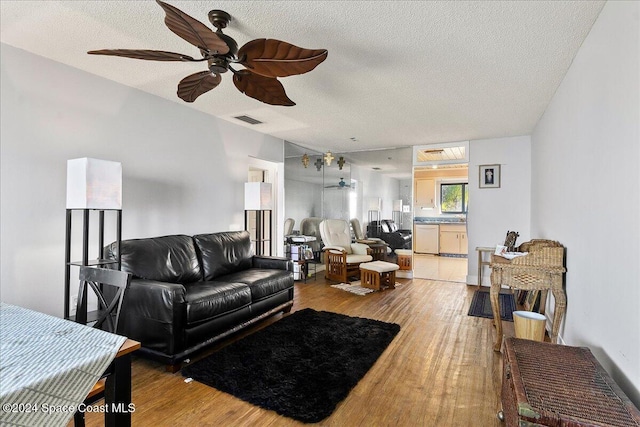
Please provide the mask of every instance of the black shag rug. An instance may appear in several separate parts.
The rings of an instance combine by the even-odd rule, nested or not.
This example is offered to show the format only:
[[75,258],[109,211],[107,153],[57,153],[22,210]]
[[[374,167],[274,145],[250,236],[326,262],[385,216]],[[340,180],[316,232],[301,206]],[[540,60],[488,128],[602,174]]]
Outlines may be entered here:
[[[469,310],[468,315],[493,319],[492,309],[490,299],[490,294],[488,291],[476,290],[473,297]],[[500,293],[499,296],[501,319],[508,321],[513,321],[513,317],[512,313],[516,309],[515,300],[511,293]]]
[[209,356],[182,369],[182,374],[251,403],[297,420],[308,423],[318,422],[329,416],[376,361],[400,330],[400,325],[306,308],[296,312],[232,344]]

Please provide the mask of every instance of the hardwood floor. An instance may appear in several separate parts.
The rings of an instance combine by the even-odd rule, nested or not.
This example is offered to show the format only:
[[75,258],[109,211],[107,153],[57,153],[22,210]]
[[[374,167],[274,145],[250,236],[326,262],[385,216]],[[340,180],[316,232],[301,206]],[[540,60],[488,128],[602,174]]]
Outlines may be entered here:
[[[317,282],[297,283],[293,311],[308,307],[401,324],[401,331],[367,374],[339,405],[331,416],[318,424],[326,426],[502,426],[495,415],[500,408],[501,353],[493,353],[494,329],[489,319],[468,316],[467,312],[475,287],[460,283],[413,279],[397,279],[402,284],[395,289],[359,296],[330,287],[320,273]],[[131,419],[134,426],[293,426],[302,424],[245,402],[195,381],[186,383],[180,373],[170,374],[160,364],[134,357],[132,401],[137,407]],[[87,426],[103,425],[102,414],[86,414]],[[513,335],[513,327],[505,321],[506,335]],[[276,315],[258,327],[279,320],[283,315]],[[216,347],[228,344],[230,339]]]

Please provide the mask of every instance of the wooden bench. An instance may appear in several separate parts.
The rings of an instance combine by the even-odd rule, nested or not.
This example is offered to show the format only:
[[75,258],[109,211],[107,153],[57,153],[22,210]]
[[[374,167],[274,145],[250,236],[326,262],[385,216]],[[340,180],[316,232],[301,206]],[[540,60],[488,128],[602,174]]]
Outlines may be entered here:
[[505,341],[505,349],[503,354],[502,399],[503,412],[497,416],[505,421],[507,427],[530,426],[570,426],[574,427],[615,426],[625,427],[640,426],[640,412],[607,373],[586,347],[573,347],[508,337]]

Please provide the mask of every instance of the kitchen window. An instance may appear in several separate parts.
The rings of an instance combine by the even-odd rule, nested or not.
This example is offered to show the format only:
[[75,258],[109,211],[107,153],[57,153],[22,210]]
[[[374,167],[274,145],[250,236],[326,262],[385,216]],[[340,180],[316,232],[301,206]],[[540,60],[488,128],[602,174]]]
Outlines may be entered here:
[[464,183],[442,183],[440,187],[441,191],[440,197],[441,203],[441,213],[462,214],[467,213],[468,201],[468,183]]

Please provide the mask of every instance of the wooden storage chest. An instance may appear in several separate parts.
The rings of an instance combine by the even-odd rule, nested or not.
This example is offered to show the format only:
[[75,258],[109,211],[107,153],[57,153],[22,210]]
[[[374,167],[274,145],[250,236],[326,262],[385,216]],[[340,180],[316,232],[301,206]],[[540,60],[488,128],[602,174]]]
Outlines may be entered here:
[[573,347],[513,338],[508,338],[505,342],[503,357],[502,404],[505,421],[508,427],[532,427],[536,426],[577,427],[615,426],[624,427],[640,426],[640,412],[610,377],[586,347]]

